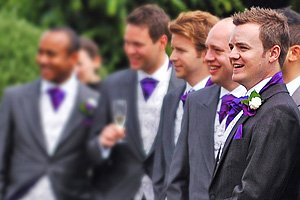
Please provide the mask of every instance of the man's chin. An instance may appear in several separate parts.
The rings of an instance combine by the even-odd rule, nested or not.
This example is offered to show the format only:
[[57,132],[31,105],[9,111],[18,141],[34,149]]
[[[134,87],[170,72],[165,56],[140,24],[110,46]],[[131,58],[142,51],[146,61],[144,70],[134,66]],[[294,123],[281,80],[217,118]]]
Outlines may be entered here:
[[51,81],[54,79],[53,75],[49,73],[45,73],[41,72],[41,76],[44,80]]
[[132,65],[131,63],[130,68],[133,70],[140,70],[141,68],[141,66],[137,65]]
[[233,81],[238,83],[241,84],[243,83],[243,79],[240,75],[234,74],[233,73],[232,79]]

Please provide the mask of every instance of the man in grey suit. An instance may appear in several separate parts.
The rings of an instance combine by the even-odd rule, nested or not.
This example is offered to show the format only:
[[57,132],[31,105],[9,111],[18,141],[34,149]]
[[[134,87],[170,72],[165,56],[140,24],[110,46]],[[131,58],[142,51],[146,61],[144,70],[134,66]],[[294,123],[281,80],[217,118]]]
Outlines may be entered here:
[[281,12],[287,17],[288,21],[290,37],[290,45],[285,62],[284,62],[282,70],[283,74],[284,81],[290,94],[296,103],[299,109],[300,109],[300,14],[294,11],[291,8],[287,7],[289,8],[280,9],[279,12]]
[[181,127],[181,121],[185,102],[187,97],[191,92],[199,90],[205,87],[210,80],[207,63],[203,60],[206,52],[205,41],[209,31],[218,20],[218,18],[207,12],[199,11],[190,11],[188,12],[183,12],[174,20],[169,25],[169,29],[172,35],[171,45],[173,50],[170,59],[174,66],[176,72],[176,76],[186,81],[186,85],[172,91],[167,94],[164,99],[157,138],[157,145],[155,149],[154,165],[153,170],[153,182],[155,195],[155,199],[164,199],[166,195],[165,188],[172,156],[176,144],[178,139]]
[[[103,82],[102,89],[102,97],[99,103],[99,108],[97,111],[96,122],[93,130],[95,137],[90,143],[90,155],[95,161],[101,163],[104,157],[108,157],[95,171],[95,184],[98,195],[98,199],[126,200],[127,199],[153,199],[152,180],[151,182],[155,139],[158,127],[163,98],[167,91],[175,88],[185,83],[175,77],[174,72],[165,51],[168,40],[168,26],[169,18],[163,10],[156,5],[149,4],[136,8],[127,18],[127,23],[124,36],[124,49],[130,63],[130,69],[122,70],[111,75]],[[113,105],[118,99],[127,102],[127,107],[126,122],[124,128],[113,123]]]
[[247,96],[240,99],[235,99],[231,106],[229,113],[238,113],[228,126],[225,132],[228,136],[225,144],[220,150],[220,154],[209,189],[210,199],[246,199],[283,200],[300,199],[300,116],[298,108],[289,94],[283,81],[280,69],[284,62],[289,45],[289,35],[287,22],[284,16],[271,9],[251,8],[252,9],[233,15],[233,21],[236,26],[231,37],[229,44],[231,49],[230,60],[234,69],[232,79],[245,86],[247,90]]
[[205,44],[207,48],[205,59],[209,67],[211,78],[215,85],[203,89],[190,95],[186,104],[181,133],[174,153],[169,174],[167,192],[167,196],[168,200],[184,200],[188,199],[199,200],[209,200],[208,189],[211,178],[213,174],[214,164],[220,147],[224,142],[224,135],[227,119],[227,113],[225,112],[222,120],[220,114],[224,106],[222,102],[225,97],[242,96],[246,91],[244,87],[232,81],[232,67],[229,61],[229,56],[230,50],[228,44],[231,32],[234,28],[231,18],[226,18],[217,23],[209,32]]
[[88,139],[89,125],[93,116],[92,111],[98,96],[97,94],[78,82],[72,70],[77,62],[79,44],[76,33],[68,28],[55,28],[45,32],[41,38],[36,59],[40,69],[41,78],[25,85],[13,87],[6,90],[0,108],[0,185],[1,199],[14,200],[18,199],[27,200],[87,200],[91,199],[89,172],[89,162],[86,155],[86,148]]

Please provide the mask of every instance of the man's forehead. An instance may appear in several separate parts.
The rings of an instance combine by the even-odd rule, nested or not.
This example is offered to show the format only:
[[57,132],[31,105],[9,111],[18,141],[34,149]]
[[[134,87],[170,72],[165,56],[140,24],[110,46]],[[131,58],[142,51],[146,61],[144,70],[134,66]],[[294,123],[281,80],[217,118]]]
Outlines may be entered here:
[[260,26],[256,24],[252,24],[248,23],[248,24],[239,25],[235,27],[231,35],[230,36],[230,41],[238,41],[243,40],[254,39],[259,37],[260,27]]

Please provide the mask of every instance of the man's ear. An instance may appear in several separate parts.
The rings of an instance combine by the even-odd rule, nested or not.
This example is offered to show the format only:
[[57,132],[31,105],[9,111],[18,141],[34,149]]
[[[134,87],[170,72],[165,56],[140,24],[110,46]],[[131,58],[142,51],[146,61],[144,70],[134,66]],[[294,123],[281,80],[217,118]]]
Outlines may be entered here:
[[270,56],[269,54],[270,58],[269,56],[269,62],[272,63],[277,60],[278,60],[280,55],[281,49],[279,45],[275,45],[269,50],[270,52]]
[[160,45],[162,48],[162,50],[166,50],[165,49],[168,43],[168,39],[167,35],[163,34],[165,35],[162,35],[159,40],[159,41],[161,45]]
[[69,55],[69,60],[71,63],[71,65],[77,65],[79,61],[79,53],[78,52],[74,52]]
[[299,58],[300,60],[300,45],[294,45],[290,47],[288,52],[287,57],[286,59],[290,62],[294,62],[298,60]]

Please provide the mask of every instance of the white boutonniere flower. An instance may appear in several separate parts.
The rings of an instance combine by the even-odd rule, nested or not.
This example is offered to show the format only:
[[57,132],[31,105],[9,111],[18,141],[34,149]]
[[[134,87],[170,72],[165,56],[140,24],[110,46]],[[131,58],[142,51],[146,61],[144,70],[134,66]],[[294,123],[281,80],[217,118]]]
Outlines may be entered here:
[[262,99],[259,97],[254,97],[249,101],[249,105],[250,109],[256,110],[257,109],[260,107],[262,103]]

